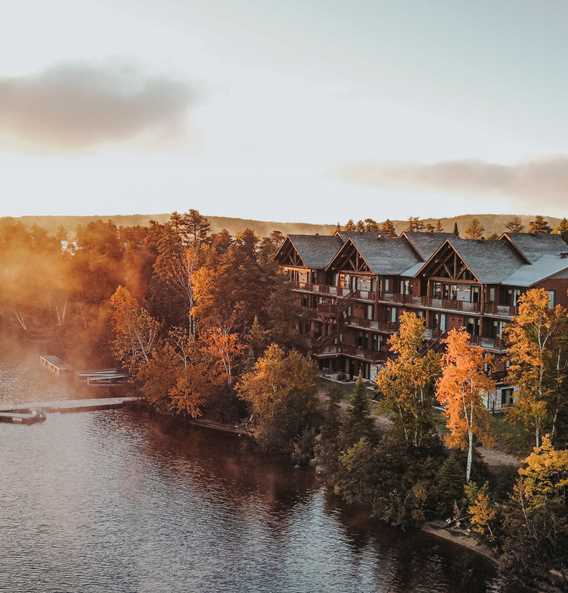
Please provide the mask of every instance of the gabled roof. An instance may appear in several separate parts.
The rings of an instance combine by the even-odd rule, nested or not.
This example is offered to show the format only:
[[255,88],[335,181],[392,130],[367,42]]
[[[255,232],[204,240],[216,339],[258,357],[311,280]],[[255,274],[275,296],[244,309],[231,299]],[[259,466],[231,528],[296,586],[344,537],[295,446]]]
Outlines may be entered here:
[[288,238],[301,259],[305,267],[313,269],[325,269],[341,247],[341,242],[336,236],[326,235],[303,235],[291,234]]
[[480,283],[487,284],[499,284],[525,263],[521,257],[507,242],[499,240],[467,240],[452,236],[423,264],[419,271],[420,274],[444,247],[449,244],[467,267]]
[[[398,275],[411,266],[419,262],[419,258],[404,238],[392,238],[382,237],[375,233],[353,233],[347,240],[342,249],[346,249],[348,245],[353,245],[367,265],[372,273],[382,275]],[[334,265],[332,261],[328,267]]]
[[512,233],[504,233],[501,237],[502,240],[510,242],[526,259],[530,263],[536,262],[544,255],[559,255],[560,253],[568,251],[568,244],[564,241],[560,235],[546,234]]
[[456,236],[452,233],[436,232],[415,232],[405,231],[400,235],[406,238],[422,260],[426,260],[430,258],[434,252],[438,250],[445,241],[446,240]]
[[509,276],[503,280],[503,284],[521,287],[530,287],[556,274],[568,269],[568,258],[547,254],[542,256],[531,264],[527,264],[520,267]]

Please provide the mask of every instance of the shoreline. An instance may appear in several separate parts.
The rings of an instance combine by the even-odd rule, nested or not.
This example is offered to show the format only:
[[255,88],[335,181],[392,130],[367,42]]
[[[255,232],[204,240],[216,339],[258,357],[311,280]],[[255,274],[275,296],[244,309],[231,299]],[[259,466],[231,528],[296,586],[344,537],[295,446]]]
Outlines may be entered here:
[[489,560],[497,566],[498,561],[491,549],[484,545],[479,543],[473,538],[464,534],[454,533],[446,527],[442,527],[441,522],[431,521],[423,524],[420,528],[421,531],[465,548],[478,554]]

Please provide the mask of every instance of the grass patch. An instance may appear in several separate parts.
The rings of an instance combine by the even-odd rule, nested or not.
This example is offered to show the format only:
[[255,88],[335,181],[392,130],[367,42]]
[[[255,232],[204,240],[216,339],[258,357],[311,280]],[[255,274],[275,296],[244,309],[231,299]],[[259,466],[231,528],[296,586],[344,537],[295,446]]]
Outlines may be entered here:
[[505,415],[494,415],[491,419],[491,427],[495,442],[494,448],[501,451],[518,456],[526,456],[530,451],[532,447],[532,436],[524,427],[508,422]]

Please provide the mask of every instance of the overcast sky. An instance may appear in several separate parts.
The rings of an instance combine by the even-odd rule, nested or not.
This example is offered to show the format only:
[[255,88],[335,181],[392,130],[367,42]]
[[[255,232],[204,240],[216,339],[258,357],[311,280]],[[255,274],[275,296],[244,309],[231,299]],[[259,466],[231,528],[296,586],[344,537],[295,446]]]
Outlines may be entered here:
[[0,27],[0,215],[150,213],[197,208],[206,214],[292,221],[333,222],[369,216],[377,219],[437,216],[479,212],[505,212],[568,215],[568,1],[539,1],[313,0],[2,0]]

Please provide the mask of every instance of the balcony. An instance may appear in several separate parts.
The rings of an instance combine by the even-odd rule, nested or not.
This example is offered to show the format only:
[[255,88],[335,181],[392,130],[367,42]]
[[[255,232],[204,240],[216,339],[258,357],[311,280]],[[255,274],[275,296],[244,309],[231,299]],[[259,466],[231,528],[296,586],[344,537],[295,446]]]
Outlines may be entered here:
[[506,317],[514,317],[518,312],[518,307],[511,305],[500,305],[493,303],[487,303],[485,306],[485,313],[489,315],[501,316]]
[[314,357],[335,357],[343,355],[350,356],[372,362],[376,362],[385,361],[388,357],[388,350],[382,349],[378,352],[357,346],[344,344],[338,345],[331,343],[324,343],[321,347],[314,351]]
[[352,316],[345,321],[346,325],[355,327],[368,329],[388,333],[394,333],[398,330],[400,326],[399,322],[379,321]]
[[506,346],[503,338],[495,337],[471,336],[470,342],[472,344],[480,346],[485,349],[497,350],[500,351],[505,350]]

